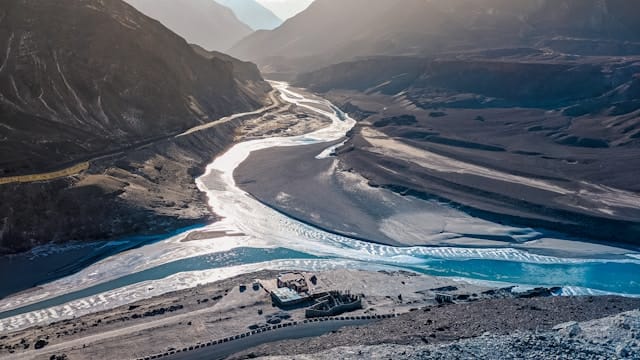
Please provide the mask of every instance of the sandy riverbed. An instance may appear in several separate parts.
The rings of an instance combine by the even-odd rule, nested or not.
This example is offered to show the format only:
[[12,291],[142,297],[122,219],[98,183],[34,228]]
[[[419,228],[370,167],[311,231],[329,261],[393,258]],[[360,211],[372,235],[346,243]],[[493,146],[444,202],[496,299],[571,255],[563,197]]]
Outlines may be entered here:
[[620,257],[631,252],[628,248],[568,238],[556,233],[541,232],[536,229],[503,225],[476,217],[436,200],[428,201],[408,196],[402,196],[385,189],[371,187],[365,178],[345,167],[341,161],[334,157],[318,159],[314,158],[328,145],[319,144],[298,147],[295,152],[287,148],[272,148],[254,152],[233,173],[238,186],[264,203],[297,219],[346,236],[394,246],[450,246],[522,249],[537,254],[564,257],[605,258]]

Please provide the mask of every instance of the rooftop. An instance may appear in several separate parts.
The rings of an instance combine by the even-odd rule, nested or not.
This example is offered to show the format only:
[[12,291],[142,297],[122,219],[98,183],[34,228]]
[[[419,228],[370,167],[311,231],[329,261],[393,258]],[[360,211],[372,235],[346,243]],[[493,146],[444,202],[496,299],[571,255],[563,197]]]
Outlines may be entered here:
[[284,282],[305,280],[305,279],[304,275],[300,273],[295,272],[293,273],[283,273],[278,276],[279,280]]
[[279,301],[279,302],[283,304],[300,301],[307,297],[302,296],[295,291],[289,288],[277,288],[271,291],[272,295],[276,297]]

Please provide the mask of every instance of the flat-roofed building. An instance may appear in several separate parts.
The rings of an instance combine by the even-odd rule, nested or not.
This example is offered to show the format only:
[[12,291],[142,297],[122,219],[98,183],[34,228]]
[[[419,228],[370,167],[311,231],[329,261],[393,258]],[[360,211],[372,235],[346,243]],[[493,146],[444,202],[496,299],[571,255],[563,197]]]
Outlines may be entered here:
[[285,307],[297,304],[305,301],[309,298],[307,294],[301,294],[292,289],[285,287],[281,287],[283,288],[278,288],[271,291],[271,295],[272,299],[277,306]]
[[292,272],[290,273],[284,273],[279,275],[277,279],[277,284],[278,288],[288,288],[293,290],[299,293],[305,293],[309,291],[309,287],[305,277],[303,274],[296,272]]

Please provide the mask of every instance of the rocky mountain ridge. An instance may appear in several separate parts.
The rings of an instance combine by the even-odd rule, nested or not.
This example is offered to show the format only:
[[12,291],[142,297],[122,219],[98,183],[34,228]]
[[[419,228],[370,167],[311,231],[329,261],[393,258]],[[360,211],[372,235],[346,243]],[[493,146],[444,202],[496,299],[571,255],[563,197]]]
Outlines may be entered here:
[[90,167],[84,173],[54,181],[0,184],[0,253],[20,252],[48,242],[83,241],[113,238],[138,234],[155,234],[202,222],[211,217],[203,197],[193,183],[193,178],[216,152],[221,151],[234,140],[236,123],[229,123],[196,136],[182,138],[179,142],[173,138],[188,129],[229,115],[259,109],[270,101],[267,95],[271,88],[262,78],[255,65],[240,61],[224,54],[197,49],[159,23],[120,0],[6,0],[0,11],[0,124],[0,177],[7,177],[42,173],[89,161]]
[[[243,64],[230,58],[204,57],[198,54],[182,39],[158,23],[118,0],[67,0],[51,2],[9,0],[3,10],[4,16],[0,26],[0,48],[5,49],[0,81],[0,109],[2,120],[0,148],[4,155],[0,163],[0,177],[55,169],[62,164],[85,159],[88,155],[111,151],[144,141],[183,131],[191,127],[229,114],[259,108],[269,88],[256,71],[241,81],[235,77],[234,68]],[[67,21],[59,21],[60,17],[68,17]]]
[[252,31],[250,26],[239,20],[232,10],[213,0],[124,0],[146,15],[161,22],[165,26],[184,38],[190,43],[196,44],[210,50],[225,51],[236,42],[249,35]]
[[[583,57],[574,59],[547,57],[538,50],[525,48],[498,52],[498,56],[482,53],[461,56],[419,57],[375,57],[332,65],[322,69],[299,75],[294,82],[320,92],[326,92],[332,89],[344,89],[372,93],[377,92],[388,95],[406,92],[418,106],[425,108],[452,107],[459,108],[520,107],[559,109],[572,116],[591,114],[620,115],[633,113],[640,108],[638,97],[640,66],[640,57],[614,58]],[[633,136],[632,128],[625,132]]]
[[230,51],[235,56],[257,62],[268,72],[289,74],[310,71],[332,64],[352,60],[361,56],[394,55],[428,56],[448,52],[464,52],[480,49],[529,47],[582,54],[600,54],[603,50],[615,51],[616,55],[637,55],[640,30],[632,15],[640,12],[640,4],[621,0],[565,0],[561,1],[535,0],[518,1],[486,0],[423,1],[419,0],[351,0],[347,1],[319,0],[274,31],[256,32],[236,44]]
[[283,21],[270,10],[265,7],[255,0],[214,0],[217,2],[233,10],[238,19],[248,25],[254,30],[271,30],[276,28],[281,25]]

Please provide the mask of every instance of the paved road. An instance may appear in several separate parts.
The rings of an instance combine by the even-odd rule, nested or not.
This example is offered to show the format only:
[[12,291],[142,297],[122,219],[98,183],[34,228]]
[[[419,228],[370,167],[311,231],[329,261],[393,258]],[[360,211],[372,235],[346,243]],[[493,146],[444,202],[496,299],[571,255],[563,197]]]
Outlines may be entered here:
[[220,125],[238,118],[255,115],[259,115],[263,113],[268,112],[282,105],[284,103],[276,96],[275,89],[268,94],[272,105],[253,111],[249,112],[235,114],[224,118],[219,119],[215,121],[209,122],[205,124],[194,127],[176,136],[176,137],[180,137],[184,136],[213,127]]
[[76,164],[70,167],[56,171],[49,172],[36,174],[6,177],[0,178],[0,185],[4,184],[13,183],[24,183],[40,181],[46,181],[75,175],[89,168],[89,162],[81,162],[83,163]]
[[271,111],[283,105],[285,103],[278,98],[276,90],[272,90],[269,94],[271,105],[249,112],[236,114],[209,122],[205,124],[196,126],[186,131],[158,137],[154,138],[119,149],[97,154],[90,158],[76,164],[62,165],[66,167],[59,170],[49,172],[6,177],[0,177],[0,185],[12,183],[25,183],[41,181],[48,181],[77,175],[89,168],[91,162],[110,157],[122,154],[127,151],[135,150],[146,147],[158,142],[173,138],[177,138],[188,135],[217,126],[242,117],[258,115]]
[[210,360],[223,359],[235,353],[260,345],[283,340],[296,339],[319,336],[339,329],[346,326],[353,326],[369,324],[377,320],[329,320],[327,321],[315,322],[286,327],[256,334],[237,340],[198,349],[191,351],[177,353],[173,355],[162,357],[162,359],[175,360]]

